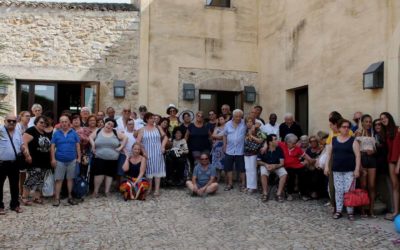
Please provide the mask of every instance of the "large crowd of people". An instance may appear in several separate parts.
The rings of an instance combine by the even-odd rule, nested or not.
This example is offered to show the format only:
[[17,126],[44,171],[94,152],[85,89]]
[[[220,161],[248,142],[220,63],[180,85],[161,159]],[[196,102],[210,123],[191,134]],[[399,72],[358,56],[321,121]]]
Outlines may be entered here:
[[[306,135],[290,113],[283,116],[283,123],[279,124],[277,115],[271,112],[268,123],[261,118],[262,106],[254,106],[246,116],[240,108],[231,111],[229,105],[222,105],[221,110],[210,110],[206,118],[204,112],[186,110],[181,112],[171,103],[166,110],[166,116],[150,113],[145,106],[139,106],[137,115],[129,106],[122,109],[122,113],[117,117],[113,106],[92,115],[89,108],[83,106],[78,115],[64,110],[57,120],[50,111],[43,112],[41,104],[34,104],[30,111],[23,111],[17,116],[10,114],[5,117],[4,124],[0,126],[0,215],[6,214],[3,199],[3,186],[8,177],[11,196],[10,209],[18,213],[23,212],[21,205],[43,204],[43,189],[48,183],[47,175],[52,174],[54,183],[53,206],[59,207],[64,184],[66,188],[65,194],[68,205],[76,205],[84,201],[74,193],[75,179],[79,176],[90,175],[91,197],[107,196],[116,189],[121,192],[125,200],[144,200],[150,195],[157,197],[161,195],[160,189],[169,186],[187,188],[192,196],[203,196],[216,193],[219,188],[227,192],[235,188],[249,195],[259,195],[263,203],[273,198],[279,202],[328,198],[334,220],[342,217],[345,194],[357,186],[368,191],[370,202],[368,207],[361,207],[359,211],[362,217],[375,217],[374,204],[376,197],[376,173],[385,173],[390,177],[393,206],[385,218],[391,221],[399,212],[400,133],[391,114],[384,112],[375,120],[369,115],[356,112],[351,122],[334,110],[327,118],[330,126],[329,131],[320,131],[314,135]],[[354,220],[355,211],[353,207],[346,207],[348,220]]]

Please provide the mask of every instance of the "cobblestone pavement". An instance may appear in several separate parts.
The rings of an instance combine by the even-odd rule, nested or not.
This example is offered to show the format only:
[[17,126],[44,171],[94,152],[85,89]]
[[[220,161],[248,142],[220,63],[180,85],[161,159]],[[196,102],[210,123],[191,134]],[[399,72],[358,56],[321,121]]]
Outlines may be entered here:
[[[274,201],[263,203],[259,201],[259,196],[244,194],[235,189],[229,192],[220,191],[217,195],[204,198],[190,197],[184,190],[164,190],[159,198],[151,198],[145,202],[137,201],[124,202],[117,192],[110,198],[89,198],[77,206],[65,206],[66,199],[58,209],[51,206],[51,200],[47,200],[45,205],[35,205],[31,207],[24,207],[24,213],[18,214],[8,210],[6,215],[0,217],[0,249],[90,249],[148,249],[152,248],[171,249],[280,249],[394,249],[398,248],[391,241],[398,236],[394,233],[383,229],[366,220],[351,222],[344,218],[337,220],[331,219],[328,209],[322,205],[323,201],[314,201],[304,202],[299,200],[290,202],[278,203]],[[381,220],[379,223],[389,223],[380,218],[369,221]],[[8,204],[9,198],[6,194],[5,200]]]

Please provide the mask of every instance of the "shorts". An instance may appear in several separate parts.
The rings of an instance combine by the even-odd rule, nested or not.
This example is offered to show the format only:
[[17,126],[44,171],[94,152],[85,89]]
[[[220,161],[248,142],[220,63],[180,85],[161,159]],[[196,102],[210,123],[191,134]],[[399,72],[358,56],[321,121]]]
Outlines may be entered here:
[[74,161],[64,162],[57,161],[55,170],[54,175],[55,180],[63,180],[66,178],[67,180],[74,179],[76,176],[76,160],[72,160]]
[[273,172],[280,177],[287,175],[287,172],[284,167],[281,167],[272,171],[266,170],[268,169],[264,166],[262,166],[261,165],[260,170],[261,175],[269,176],[271,172]]
[[245,171],[244,155],[231,155],[225,154],[224,170],[225,172],[229,172],[233,171],[235,165],[235,169],[237,172],[244,173]]
[[377,164],[375,155],[369,155],[365,152],[361,152],[361,164],[363,168],[376,168]]
[[113,177],[116,175],[117,171],[118,164],[118,160],[106,160],[98,158],[93,158],[93,167],[91,168],[91,172],[93,176],[105,175],[106,176]]

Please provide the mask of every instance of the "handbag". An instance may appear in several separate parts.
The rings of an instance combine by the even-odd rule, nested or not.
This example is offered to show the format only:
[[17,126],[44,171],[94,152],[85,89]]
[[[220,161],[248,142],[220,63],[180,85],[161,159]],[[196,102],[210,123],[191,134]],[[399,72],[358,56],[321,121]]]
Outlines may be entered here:
[[362,189],[355,189],[355,180],[353,180],[353,182],[351,186],[349,191],[344,194],[344,206],[349,207],[354,207],[365,206],[370,204],[370,200],[367,191]]
[[20,171],[26,168],[24,155],[21,153],[19,153],[17,154],[15,146],[7,128],[5,128],[6,131],[9,138],[14,152],[16,157],[16,163]]
[[54,176],[51,170],[47,170],[44,180],[43,186],[42,189],[42,193],[44,197],[50,197],[54,195],[54,185],[55,179],[54,181]]

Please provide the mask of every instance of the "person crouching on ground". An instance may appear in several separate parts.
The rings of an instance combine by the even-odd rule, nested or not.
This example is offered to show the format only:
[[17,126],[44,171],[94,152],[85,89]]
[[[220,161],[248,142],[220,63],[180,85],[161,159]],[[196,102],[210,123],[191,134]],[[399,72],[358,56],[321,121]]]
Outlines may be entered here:
[[193,195],[197,195],[202,196],[209,194],[215,194],[218,188],[218,183],[216,183],[216,170],[209,162],[209,155],[204,153],[200,155],[200,163],[195,167],[193,172],[192,181],[186,181],[186,185],[189,189]]

